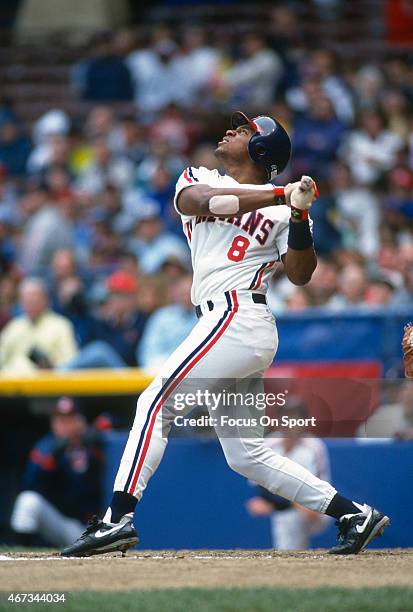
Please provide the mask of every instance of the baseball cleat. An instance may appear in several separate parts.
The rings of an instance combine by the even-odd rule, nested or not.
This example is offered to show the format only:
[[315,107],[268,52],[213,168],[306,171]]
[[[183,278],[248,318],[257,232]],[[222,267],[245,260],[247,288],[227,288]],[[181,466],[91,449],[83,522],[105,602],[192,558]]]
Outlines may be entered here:
[[95,516],[90,521],[84,533],[71,545],[62,550],[61,555],[66,557],[77,556],[82,557],[116,551],[120,551],[124,553],[131,547],[138,544],[139,540],[132,521],[134,515],[130,514],[126,514],[119,523],[106,523],[100,520]]
[[328,552],[334,554],[357,554],[367,546],[373,538],[382,535],[385,527],[389,525],[390,519],[382,513],[375,509],[365,504],[363,512],[356,514],[348,514],[341,517],[336,523],[339,529],[337,537],[339,543]]

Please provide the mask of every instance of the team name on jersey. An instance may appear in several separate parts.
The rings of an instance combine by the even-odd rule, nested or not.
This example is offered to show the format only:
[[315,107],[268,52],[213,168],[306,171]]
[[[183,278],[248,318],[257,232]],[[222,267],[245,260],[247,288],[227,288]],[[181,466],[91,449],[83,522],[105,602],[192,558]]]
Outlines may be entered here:
[[210,216],[197,216],[195,220],[195,225],[205,222],[210,223],[217,222],[231,224],[242,229],[257,240],[260,245],[265,245],[269,237],[270,231],[274,227],[274,223],[271,219],[267,218],[259,211],[253,211],[253,212],[243,214],[245,215],[235,217],[221,218]]

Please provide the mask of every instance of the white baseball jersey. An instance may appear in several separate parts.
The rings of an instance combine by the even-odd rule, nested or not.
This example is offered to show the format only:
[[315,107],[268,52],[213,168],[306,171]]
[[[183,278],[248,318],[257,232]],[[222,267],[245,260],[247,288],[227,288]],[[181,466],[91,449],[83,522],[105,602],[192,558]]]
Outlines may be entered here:
[[210,170],[204,167],[197,168],[187,167],[177,181],[174,203],[176,209],[181,216],[183,227],[191,252],[194,275],[191,296],[192,302],[196,305],[203,301],[231,289],[244,290],[253,290],[265,294],[275,265],[287,251],[290,210],[287,205],[274,205],[237,217],[219,218],[212,216],[190,216],[181,214],[177,206],[177,198],[182,190],[192,185],[205,184],[213,188],[272,189],[273,185],[269,183],[261,185],[239,183],[229,175],[220,175],[217,170]]

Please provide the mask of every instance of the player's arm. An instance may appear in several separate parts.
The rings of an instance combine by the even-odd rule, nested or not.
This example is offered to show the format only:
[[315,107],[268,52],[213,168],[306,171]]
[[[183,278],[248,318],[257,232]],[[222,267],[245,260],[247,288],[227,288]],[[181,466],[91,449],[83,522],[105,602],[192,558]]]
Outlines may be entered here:
[[277,204],[286,204],[284,193],[284,187],[275,187],[272,189],[265,190],[222,188],[213,188],[205,184],[188,186],[180,192],[177,202],[178,209],[183,214],[193,216],[212,216],[225,218],[226,217],[239,215]]
[[[307,284],[311,279],[313,273],[317,265],[317,260],[315,251],[312,244],[306,248],[300,249],[288,247],[287,251],[282,257],[285,271],[288,278],[293,284],[300,286]],[[310,240],[311,234],[308,221],[298,222],[291,219],[290,224],[289,241],[292,234],[299,233],[299,241],[304,238],[305,244]],[[295,225],[299,223],[307,227],[299,227]]]
[[311,188],[306,190],[296,188],[289,194],[287,190],[287,196],[291,209],[291,216],[289,224],[288,245],[287,251],[282,257],[283,264],[288,278],[293,284],[301,286],[307,284],[310,280],[317,265],[317,259],[313,244],[313,240],[308,217],[308,212],[314,199],[318,196],[318,191],[314,181],[312,181]]

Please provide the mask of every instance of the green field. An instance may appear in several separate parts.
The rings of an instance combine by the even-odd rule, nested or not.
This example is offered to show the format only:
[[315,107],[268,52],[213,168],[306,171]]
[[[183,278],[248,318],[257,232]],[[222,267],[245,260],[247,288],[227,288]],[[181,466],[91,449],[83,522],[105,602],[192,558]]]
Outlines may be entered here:
[[13,609],[21,611],[46,610],[85,611],[96,610],[100,612],[132,611],[145,612],[327,612],[408,612],[413,610],[413,588],[393,587],[353,589],[323,587],[312,589],[258,588],[248,589],[170,589],[150,591],[96,592],[75,592],[68,594],[66,604],[8,604],[3,601],[0,610],[9,610]]

